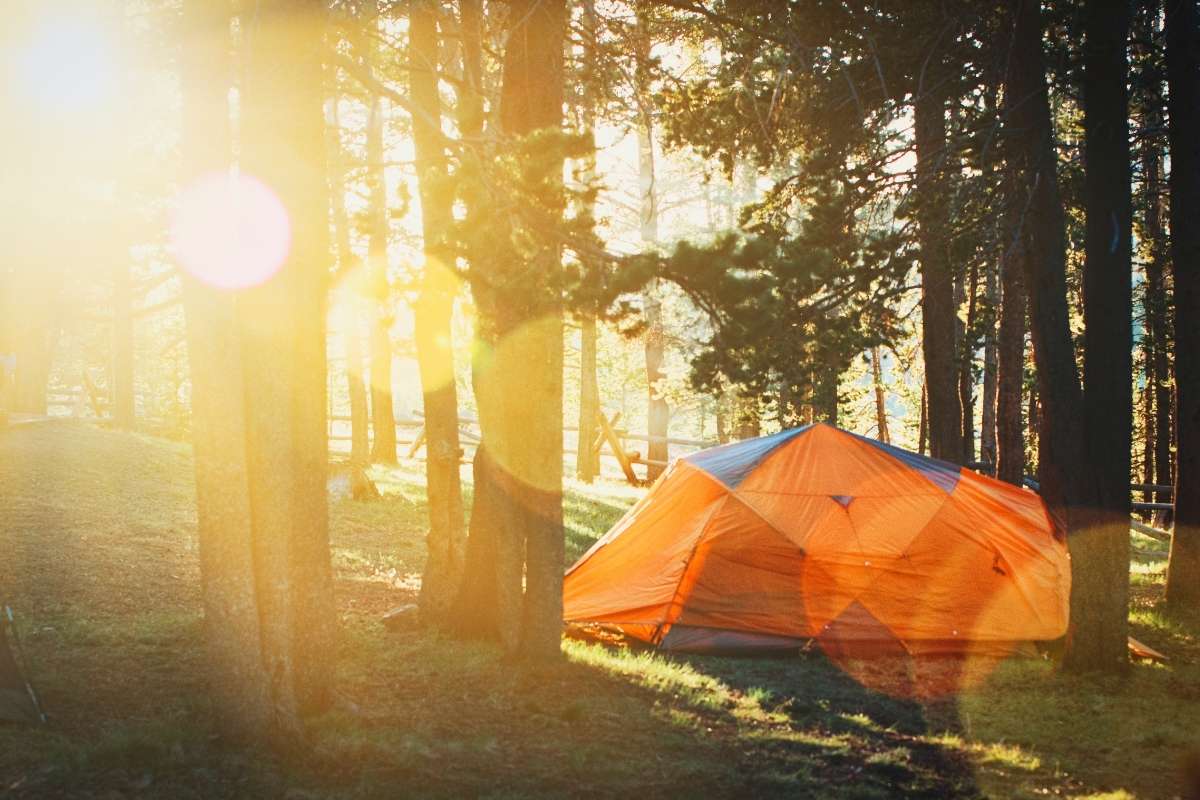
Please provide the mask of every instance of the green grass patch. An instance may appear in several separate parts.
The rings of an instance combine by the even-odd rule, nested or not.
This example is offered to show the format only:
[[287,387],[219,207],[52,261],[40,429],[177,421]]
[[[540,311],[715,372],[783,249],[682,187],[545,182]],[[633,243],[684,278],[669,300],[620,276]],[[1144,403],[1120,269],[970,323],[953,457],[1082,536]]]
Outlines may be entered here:
[[[1136,665],[1121,679],[1088,679],[1061,675],[1048,660],[1006,662],[971,689],[926,703],[870,690],[818,654],[776,659],[679,657],[567,640],[561,664],[537,669],[506,661],[494,649],[422,632],[386,633],[378,619],[388,607],[412,601],[425,557],[426,512],[421,464],[371,470],[385,496],[377,502],[335,501],[329,511],[341,637],[337,654],[338,702],[333,710],[311,721],[309,753],[293,760],[227,746],[212,736],[205,679],[191,462],[185,446],[75,423],[55,423],[0,432],[0,586],[21,614],[21,629],[52,723],[40,730],[0,726],[0,796],[275,797],[480,797],[647,796],[884,798],[889,797],[1167,797],[1183,794],[1180,766],[1186,753],[1200,746],[1200,624],[1166,614],[1160,604],[1164,563],[1157,554],[1136,559],[1131,571],[1133,635],[1171,656],[1166,665]],[[641,491],[613,481],[588,486],[568,480],[564,504],[569,564],[638,500]],[[1135,548],[1161,555],[1162,543],[1135,536]]]

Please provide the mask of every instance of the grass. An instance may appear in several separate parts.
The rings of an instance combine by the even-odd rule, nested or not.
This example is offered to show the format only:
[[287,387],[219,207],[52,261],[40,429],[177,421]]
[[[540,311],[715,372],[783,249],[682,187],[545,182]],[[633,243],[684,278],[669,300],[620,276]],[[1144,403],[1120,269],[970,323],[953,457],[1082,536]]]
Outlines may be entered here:
[[[1200,745],[1200,625],[1167,616],[1160,607],[1163,559],[1152,556],[1136,562],[1132,575],[1134,636],[1172,657],[1167,665],[1136,664],[1121,680],[1060,675],[1048,660],[1006,662],[969,689],[925,703],[871,690],[819,655],[782,659],[675,657],[567,640],[563,664],[534,671],[505,661],[493,650],[420,632],[386,633],[378,619],[385,610],[413,599],[425,554],[422,476],[415,465],[374,472],[385,494],[377,503],[338,501],[330,509],[341,642],[338,657],[339,703],[312,724],[310,753],[300,761],[229,748],[212,736],[204,683],[192,472],[185,446],[63,421],[0,431],[0,590],[21,613],[21,628],[52,723],[39,730],[0,726],[0,796],[27,797],[450,797],[600,796],[1040,797],[1183,797],[1182,759]],[[566,499],[568,557],[573,560],[637,498],[638,491],[613,483],[570,485]],[[1139,549],[1162,552],[1159,542],[1138,540]]]

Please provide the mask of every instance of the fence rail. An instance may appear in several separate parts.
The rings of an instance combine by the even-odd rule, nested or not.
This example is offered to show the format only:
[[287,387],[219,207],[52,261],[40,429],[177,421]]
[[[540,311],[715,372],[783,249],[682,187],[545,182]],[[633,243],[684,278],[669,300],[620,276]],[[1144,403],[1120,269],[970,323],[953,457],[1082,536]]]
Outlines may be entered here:
[[[647,455],[630,449],[629,442],[664,443],[671,446],[695,449],[716,445],[714,441],[679,437],[663,436],[632,432],[618,426],[620,411],[608,416],[601,413],[595,445],[599,458],[615,461],[627,481],[634,485],[643,485],[646,478],[635,473],[634,466],[666,468],[669,461],[651,458]],[[415,458],[424,445],[424,429],[423,412],[413,409],[411,418],[395,420],[396,429],[405,431],[406,437],[397,439],[398,446],[407,448],[407,457]],[[481,440],[478,419],[470,416],[459,416],[460,447],[477,447]],[[328,418],[328,436],[331,442],[343,442],[352,440],[352,434],[336,432],[335,425],[352,422],[350,415],[330,414]],[[563,455],[578,455],[578,447],[568,440],[564,442]],[[578,440],[579,430],[578,426],[564,425],[564,434],[575,434],[574,439]],[[368,419],[368,436],[371,429],[371,423]],[[413,430],[411,437],[406,434]]]
[[[646,481],[634,472],[633,465],[665,468],[669,462],[650,458],[627,448],[628,442],[662,443],[695,449],[717,445],[715,441],[635,433],[616,426],[621,415],[617,412],[607,418],[602,414],[595,446],[599,457],[616,461],[626,479],[633,485],[641,485]],[[104,391],[88,378],[84,385],[73,387],[51,387],[46,394],[46,408],[71,408],[78,412],[86,407],[99,419],[109,418],[108,399]],[[1131,501],[1131,510],[1138,511],[1172,512],[1175,504],[1169,501],[1175,488],[1171,485],[1146,483],[1130,483],[1130,493],[1154,493],[1160,498],[1157,502]],[[395,428],[415,431],[411,437],[397,438],[397,445],[408,447],[407,457],[416,457],[424,442],[424,424],[422,411],[414,410],[412,419],[396,419]],[[464,447],[477,447],[481,440],[480,435],[469,428],[479,426],[478,418],[459,416],[460,442]],[[1131,518],[1131,529],[1161,541],[1170,541],[1171,532]],[[350,441],[353,435],[336,433],[334,426],[338,423],[351,423],[351,416],[328,414],[327,435],[330,442]],[[996,471],[990,462],[967,462],[968,468],[991,476]],[[1033,477],[1025,476],[1022,484],[1035,491],[1040,491],[1040,485]],[[564,443],[563,455],[577,455],[579,450]],[[578,426],[564,426],[564,432],[579,434]],[[372,426],[368,419],[368,432]]]

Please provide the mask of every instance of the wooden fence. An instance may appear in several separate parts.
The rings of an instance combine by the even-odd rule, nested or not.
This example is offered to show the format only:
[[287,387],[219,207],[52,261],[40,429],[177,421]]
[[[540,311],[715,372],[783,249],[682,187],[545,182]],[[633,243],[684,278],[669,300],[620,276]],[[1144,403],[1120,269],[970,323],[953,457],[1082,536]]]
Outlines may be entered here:
[[[631,447],[630,443],[664,442],[668,445],[692,451],[716,445],[715,441],[659,436],[632,432],[619,427],[621,412],[616,412],[609,416],[599,414],[599,430],[593,445],[600,457],[615,461],[625,479],[633,486],[645,485],[647,478],[638,475],[635,467],[666,467],[669,462],[650,459]],[[109,418],[109,399],[105,391],[86,374],[82,385],[74,387],[53,387],[47,391],[47,409],[68,409],[67,413],[56,416],[81,416],[89,413],[100,420]],[[1130,493],[1155,494],[1157,501],[1131,501],[1131,510],[1155,512],[1154,522],[1161,523],[1165,515],[1173,510],[1173,485],[1134,483],[1130,485]],[[396,420],[397,445],[409,459],[418,458],[425,440],[423,414],[415,409],[412,418]],[[471,462],[465,448],[476,448],[481,440],[478,419],[462,415],[459,419],[460,445],[464,448],[463,463]],[[1131,518],[1131,530],[1161,541],[1170,542],[1171,531]],[[327,420],[327,432],[330,443],[350,440],[352,435],[339,433],[335,428],[340,424],[349,425],[350,416],[329,414]],[[577,442],[579,428],[565,425],[564,455],[576,455],[579,449],[568,442],[572,433]],[[966,467],[985,474],[994,475],[994,466],[986,462],[969,462]],[[1025,476],[1023,484],[1034,491],[1040,491],[1039,483],[1030,476]]]
[[[660,436],[632,432],[619,427],[621,412],[616,412],[611,415],[599,414],[599,428],[593,445],[601,458],[615,461],[622,475],[631,485],[638,486],[646,482],[645,476],[637,474],[636,466],[665,468],[669,462],[652,459],[635,449],[631,443],[665,442],[669,447],[682,448],[692,451],[716,445],[714,441]],[[412,418],[396,420],[398,449],[408,458],[417,458],[424,444],[423,413],[414,409]],[[460,445],[464,448],[463,461],[469,463],[473,454],[466,453],[467,448],[476,448],[481,440],[478,419],[462,416],[459,420]],[[351,434],[339,432],[338,427],[348,425],[350,417],[343,415],[329,415],[328,435],[331,442],[342,442],[351,440]],[[577,455],[579,431],[577,426],[564,426],[564,455]]]

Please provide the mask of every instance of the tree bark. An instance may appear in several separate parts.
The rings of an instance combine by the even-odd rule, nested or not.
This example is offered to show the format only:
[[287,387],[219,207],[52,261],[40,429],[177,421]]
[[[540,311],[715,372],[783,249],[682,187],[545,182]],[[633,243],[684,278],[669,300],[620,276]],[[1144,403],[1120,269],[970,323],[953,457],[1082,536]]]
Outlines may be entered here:
[[727,444],[731,439],[731,426],[730,422],[731,410],[731,400],[729,391],[725,391],[715,397],[715,427],[718,444]]
[[369,422],[367,395],[364,381],[363,324],[364,307],[359,286],[360,282],[354,272],[356,261],[351,247],[350,228],[345,205],[345,174],[346,160],[340,140],[339,98],[335,95],[332,99],[333,106],[331,135],[334,146],[330,148],[333,159],[330,182],[333,196],[331,206],[335,236],[339,279],[345,288],[340,307],[340,325],[344,348],[346,378],[351,420],[351,450],[350,459],[353,464],[364,465],[370,461]]
[[[640,218],[640,238],[644,247],[653,248],[658,243],[658,213],[652,119],[647,72],[651,53],[651,42],[644,13],[638,12],[637,17],[637,55],[636,74],[638,86],[637,100],[640,122],[638,134]],[[669,456],[668,437],[670,410],[659,383],[663,380],[664,336],[660,291],[657,280],[651,280],[642,293],[646,327],[644,342],[645,369],[648,391],[647,404],[648,460],[666,462]],[[654,464],[647,464],[647,481],[655,481],[665,468]]]
[[[601,410],[597,369],[598,331],[595,315],[586,312],[580,315],[580,387],[576,469],[577,479],[591,484],[600,473],[599,449],[594,446],[598,429]],[[585,183],[591,184],[596,178],[595,131],[596,99],[592,96],[598,63],[597,43],[596,38],[598,21],[593,0],[583,0],[583,27],[585,71],[587,83],[581,102],[581,120],[591,145],[583,167]],[[594,200],[590,200],[593,206],[587,210],[591,218],[595,218]]]
[[132,288],[129,265],[122,259],[113,267],[112,310],[113,316],[112,339],[112,361],[111,414],[113,424],[119,429],[132,430],[135,424],[134,349],[134,329]]
[[[1165,278],[1169,254],[1169,242],[1163,222],[1163,137],[1157,132],[1165,127],[1162,113],[1165,100],[1163,77],[1155,49],[1159,38],[1158,21],[1161,8],[1158,2],[1149,2],[1142,6],[1140,33],[1149,52],[1143,55],[1143,67],[1141,75],[1142,108],[1141,163],[1143,175],[1143,238],[1145,246],[1145,350],[1147,389],[1145,397],[1146,413],[1145,482],[1150,484],[1173,485],[1171,415],[1173,399],[1169,357],[1171,342],[1169,318],[1170,300]],[[1170,502],[1170,491],[1148,496],[1160,502]]]
[[[1028,409],[1026,416],[1028,429],[1027,458],[1027,467],[1040,481],[1041,475],[1040,465],[1042,458],[1040,436],[1042,417],[1042,407],[1038,395],[1038,382],[1036,373],[1037,367],[1033,364],[1033,379],[1030,383],[1027,400]],[[1029,361],[1033,361],[1032,354]]]
[[[1156,484],[1156,418],[1155,397],[1158,381],[1156,375],[1156,344],[1163,334],[1158,299],[1162,295],[1163,255],[1163,240],[1160,193],[1161,177],[1159,137],[1154,134],[1162,124],[1158,106],[1162,101],[1161,80],[1158,75],[1155,52],[1157,20],[1160,13],[1157,2],[1141,3],[1137,11],[1137,37],[1143,41],[1137,95],[1141,128],[1136,137],[1140,142],[1138,154],[1142,172],[1140,230],[1137,235],[1141,242],[1145,282],[1143,286],[1143,328],[1140,343],[1144,384],[1140,392],[1141,410],[1141,475],[1143,484]],[[1142,502],[1155,502],[1156,493],[1148,488],[1142,494]]]
[[1035,358],[1043,412],[1039,440],[1039,471],[1042,495],[1057,525],[1070,536],[1072,553],[1071,627],[1064,664],[1070,669],[1116,671],[1127,665],[1125,591],[1113,585],[1112,572],[1094,509],[1099,499],[1094,465],[1089,464],[1084,422],[1079,412],[1084,406],[1070,328],[1067,302],[1065,221],[1056,172],[1056,155],[1045,76],[1040,8],[1037,0],[1010,0],[1015,26],[1007,89],[1013,95],[1012,127],[1021,168],[1022,190],[1028,196],[1026,280],[1029,292]]
[[925,455],[928,442],[928,410],[926,382],[923,382],[921,387],[920,408],[918,439],[918,453]]
[[1200,218],[1200,33],[1194,0],[1168,0],[1166,18],[1169,132],[1171,158],[1170,191],[1171,256],[1174,267],[1175,297],[1175,318],[1176,422],[1175,519],[1167,577],[1166,600],[1172,610],[1200,610],[1200,328],[1193,316],[1200,305],[1200,230],[1195,222]]
[[1005,247],[1000,267],[1000,288],[1001,298],[999,331],[997,347],[997,389],[996,412],[997,443],[996,454],[996,477],[1021,487],[1025,472],[1025,443],[1023,419],[1023,396],[1025,360],[1026,300],[1023,276],[1027,257],[1023,231],[1025,208],[1013,176],[1009,183],[1010,196],[1005,215]]
[[[1126,55],[1130,21],[1128,5],[1113,6],[1092,0],[1085,7],[1084,141],[1086,218],[1083,300],[1086,329],[1084,339],[1084,411],[1088,460],[1098,486],[1092,529],[1072,540],[1072,557],[1081,605],[1097,618],[1076,619],[1080,635],[1070,643],[1065,663],[1076,670],[1118,668],[1127,661],[1130,493],[1133,409],[1132,396],[1132,208]],[[1082,638],[1084,622],[1093,630],[1087,640]]]
[[[366,142],[367,182],[369,191],[367,281],[372,304],[369,341],[372,430],[372,461],[391,465],[397,463],[395,415],[393,401],[392,358],[390,328],[394,318],[388,273],[389,208],[387,200],[384,137],[385,99],[378,93],[372,95]],[[378,25],[379,8],[377,0],[368,0],[362,10],[367,24]],[[373,73],[379,57],[375,44],[364,43],[360,49]]]
[[965,324],[961,326],[958,387],[961,413],[963,451],[962,458],[964,463],[969,463],[975,460],[974,398],[974,361],[976,345],[974,334],[977,309],[978,279],[978,269],[976,264],[972,264],[970,272],[964,284],[967,306],[967,315]]
[[962,408],[957,385],[954,287],[953,268],[949,258],[948,242],[949,217],[943,177],[947,148],[944,92],[927,83],[917,87],[914,105],[915,139],[917,158],[916,177],[918,234],[922,285],[922,346],[925,363],[930,453],[933,457],[960,463],[963,455]]
[[253,379],[245,382],[247,475],[250,489],[258,595],[266,670],[271,677],[276,713],[282,720],[325,708],[331,702],[336,626],[328,534],[326,479],[328,456],[326,421],[326,301],[330,253],[327,185],[324,154],[323,79],[325,8],[321,0],[262,0],[258,7],[258,22],[248,44],[256,55],[248,67],[242,121],[241,167],[273,188],[291,217],[292,241],[288,257],[274,278],[239,295],[237,313],[246,366],[254,365]]
[[[18,325],[15,332],[13,353],[16,357],[16,366],[12,392],[13,396],[12,407],[14,411],[44,416],[47,412],[47,389],[57,337],[58,323],[51,310],[41,314],[37,308],[32,313],[17,308]],[[21,291],[22,296],[28,296],[25,292]]]
[[755,438],[761,436],[761,419],[757,399],[737,393],[734,397],[733,404],[734,428],[734,439],[741,440]]
[[[1169,356],[1171,340],[1168,322],[1170,304],[1165,280],[1168,244],[1162,221],[1161,189],[1163,168],[1160,151],[1155,143],[1147,142],[1142,165],[1146,173],[1146,231],[1151,250],[1146,266],[1146,333],[1149,338],[1147,357],[1148,400],[1153,412],[1148,421],[1148,439],[1152,448],[1148,455],[1153,468],[1148,474],[1147,482],[1171,486],[1174,481],[1172,465],[1171,437],[1172,380]],[[1159,501],[1168,502],[1171,495],[1164,493],[1157,496]]]
[[987,264],[985,278],[985,297],[987,309],[987,326],[984,333],[983,378],[980,447],[980,459],[996,468],[997,462],[997,420],[996,411],[998,387],[998,361],[997,322],[1001,301],[999,274],[1000,269],[999,260],[992,260]]
[[[198,532],[208,685],[219,731],[234,740],[261,740],[272,735],[274,715],[270,679],[264,668],[261,630],[256,591],[250,497],[246,479],[247,459],[242,358],[235,328],[233,295],[211,287],[181,270],[190,368],[193,444],[195,459]],[[230,6],[208,0],[188,0],[183,7],[183,23],[187,36],[181,57],[183,184],[229,167],[231,160],[228,101],[230,46]]]
[[579,479],[587,483],[592,483],[599,474],[599,451],[594,446],[599,424],[600,403],[597,374],[597,324],[594,316],[584,315],[580,320],[581,327],[580,384],[580,408],[576,471]]
[[[468,576],[491,569],[495,590],[485,595],[464,581],[464,601],[457,604],[460,628],[477,626],[469,617],[473,610],[496,620],[495,635],[505,649],[536,661],[561,657],[564,534],[562,517],[563,355],[562,299],[559,292],[560,252],[558,244],[524,227],[520,219],[513,219],[512,236],[527,242],[521,251],[497,241],[498,253],[482,254],[470,272],[479,312],[477,352],[487,355],[475,360],[473,375],[487,469],[486,507],[475,506],[471,520],[471,539],[482,539],[467,549],[482,553],[494,544],[496,556],[490,566],[468,564]],[[504,52],[500,116],[504,147],[520,148],[522,139],[536,133],[562,129],[563,68],[566,9],[563,0],[516,0],[510,4],[510,28]],[[518,161],[523,180],[537,184],[545,194],[541,199],[552,214],[562,213],[561,160],[523,158]]]
[[885,443],[890,443],[886,406],[886,393],[883,381],[881,359],[881,349],[878,345],[871,350],[872,373],[875,401],[875,406],[878,440]]
[[413,0],[409,7],[410,73],[410,94],[413,107],[413,137],[421,205],[425,262],[415,314],[415,337],[423,395],[426,447],[426,472],[429,515],[428,556],[419,597],[421,619],[437,625],[445,622],[462,574],[466,538],[459,468],[461,456],[451,323],[457,286],[453,251],[448,238],[453,215],[441,123],[436,5],[430,0]]

